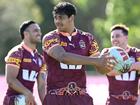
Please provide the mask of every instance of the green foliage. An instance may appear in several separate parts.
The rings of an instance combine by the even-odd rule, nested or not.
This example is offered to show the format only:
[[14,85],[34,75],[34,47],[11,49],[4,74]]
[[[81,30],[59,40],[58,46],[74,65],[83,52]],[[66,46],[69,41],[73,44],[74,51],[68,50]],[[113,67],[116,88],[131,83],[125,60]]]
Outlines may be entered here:
[[40,10],[41,9],[37,7],[39,6],[35,4],[34,0],[15,0],[9,1],[5,0],[1,0],[0,3],[0,34],[1,38],[0,39],[0,66],[0,73],[2,72],[3,74],[4,70],[4,58],[7,54],[10,49],[14,46],[20,43],[21,41],[21,39],[18,31],[19,27],[19,26],[23,21],[28,20],[30,19],[35,20],[38,22],[42,21],[42,16]]
[[[20,24],[25,20],[27,20],[31,19],[36,21],[41,24],[40,25],[42,30],[43,35],[48,32],[54,29],[55,29],[54,23],[53,22],[53,18],[52,14],[53,6],[57,3],[61,1],[66,1],[74,3],[76,5],[78,12],[78,13],[76,17],[76,27],[89,32],[93,33],[93,27],[92,22],[95,17],[104,17],[105,12],[104,11],[107,0],[93,0],[91,3],[91,0],[14,0],[10,1],[4,0],[0,0],[0,23],[0,31],[1,35],[0,36],[3,38],[0,38],[0,51],[1,49],[0,56],[0,64],[1,64],[0,68],[0,72],[3,72],[4,70],[4,58],[7,54],[8,51],[14,46],[20,43],[21,41],[20,34],[19,36],[18,29]],[[38,47],[40,51],[41,49],[41,45],[39,45]],[[102,6],[99,5],[103,4],[102,5]],[[97,38],[99,38],[98,35]]]
[[108,2],[106,6],[106,17],[107,18],[103,19],[98,18],[93,21],[93,25],[94,23],[96,34],[97,32],[100,36],[101,41],[102,39],[102,45],[103,47],[107,47],[110,46],[110,27],[115,24],[121,23],[125,24],[130,28],[129,37],[129,43],[134,46],[139,47],[139,43],[138,39],[140,38],[139,33],[140,35],[140,29],[139,31],[140,23],[139,15],[140,5],[140,1],[138,0],[108,0]]
[[[109,47],[111,46],[110,41],[110,27],[115,24],[118,23],[122,23],[126,24],[130,28],[129,39],[129,43],[134,46],[139,47],[140,31],[139,29],[140,25],[139,13],[140,7],[140,1],[138,0],[85,0],[10,0],[12,1],[4,0],[0,0],[0,31],[1,35],[0,42],[0,64],[1,64],[0,68],[0,72],[4,72],[4,58],[9,50],[14,46],[20,43],[21,41],[20,36],[18,32],[18,28],[21,23],[25,20],[27,20],[31,19],[36,21],[41,24],[40,25],[42,30],[43,35],[48,32],[54,29],[55,29],[55,27],[53,21],[52,11],[54,5],[61,1],[66,1],[71,2],[75,4],[77,8],[77,14],[75,22],[77,28],[93,33],[97,39],[101,47],[99,48],[101,49],[104,47]],[[41,44],[37,47],[41,50]]]

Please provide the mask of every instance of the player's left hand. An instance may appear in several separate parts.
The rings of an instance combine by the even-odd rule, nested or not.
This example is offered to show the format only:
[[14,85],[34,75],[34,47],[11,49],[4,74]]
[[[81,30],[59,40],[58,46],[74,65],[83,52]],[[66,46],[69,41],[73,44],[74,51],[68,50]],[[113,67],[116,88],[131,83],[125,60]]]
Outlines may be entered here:
[[117,62],[115,58],[111,56],[110,57],[108,53],[105,53],[101,56],[103,56],[105,60],[102,65],[104,65],[105,68],[110,71],[112,70]]
[[136,70],[140,71],[140,62],[134,62],[136,63],[132,63],[132,64],[129,71],[133,71]]
[[101,55],[100,58],[100,65],[96,66],[96,67],[99,71],[100,73],[105,74],[113,70],[114,67],[117,62],[116,61],[114,57],[108,55],[110,54],[107,53],[105,53]]

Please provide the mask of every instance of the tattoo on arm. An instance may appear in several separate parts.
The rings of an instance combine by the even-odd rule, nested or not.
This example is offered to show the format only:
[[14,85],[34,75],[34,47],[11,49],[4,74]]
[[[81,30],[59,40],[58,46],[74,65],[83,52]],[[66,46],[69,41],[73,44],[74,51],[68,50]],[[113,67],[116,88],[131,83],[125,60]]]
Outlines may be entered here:
[[41,77],[43,81],[44,80],[45,82],[46,78],[46,74],[45,73],[41,73]]

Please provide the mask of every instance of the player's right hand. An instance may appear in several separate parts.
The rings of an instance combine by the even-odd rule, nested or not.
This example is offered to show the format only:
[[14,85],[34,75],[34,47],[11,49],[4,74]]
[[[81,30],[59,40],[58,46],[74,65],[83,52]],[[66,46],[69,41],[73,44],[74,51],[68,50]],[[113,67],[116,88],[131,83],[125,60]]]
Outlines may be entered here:
[[24,94],[25,95],[25,99],[26,105],[37,105],[35,101],[35,99],[32,93],[30,91]]
[[102,66],[110,70],[112,70],[115,65],[115,61],[117,63],[114,57],[108,55],[110,54],[106,53],[100,56],[101,66]]

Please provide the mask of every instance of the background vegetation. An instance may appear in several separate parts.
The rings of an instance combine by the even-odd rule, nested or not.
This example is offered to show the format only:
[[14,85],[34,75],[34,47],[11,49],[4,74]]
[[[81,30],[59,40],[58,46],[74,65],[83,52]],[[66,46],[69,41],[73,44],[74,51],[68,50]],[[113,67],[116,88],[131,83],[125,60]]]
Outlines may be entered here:
[[[0,0],[0,73],[4,74],[4,63],[5,65],[4,58],[10,49],[21,42],[20,36],[18,30],[19,26],[23,21],[31,19],[36,21],[40,24],[42,31],[43,35],[48,32],[54,29],[55,29],[55,27],[53,23],[52,10],[54,5],[60,1],[68,1],[73,3],[77,6],[78,13],[76,17],[76,27],[81,29],[85,31],[88,31],[95,35],[97,40],[100,45],[100,50],[105,47],[109,47],[110,45],[110,35],[109,30],[111,26],[117,23],[123,23],[129,26],[130,30],[129,41],[130,45],[135,46],[139,48],[140,32],[139,27],[140,29],[140,18],[139,20],[140,14],[140,1],[138,0],[10,0],[12,1],[6,0]],[[41,51],[41,45],[38,46],[40,53]]]

